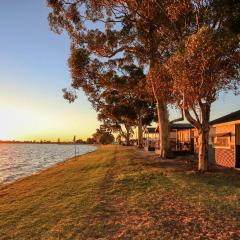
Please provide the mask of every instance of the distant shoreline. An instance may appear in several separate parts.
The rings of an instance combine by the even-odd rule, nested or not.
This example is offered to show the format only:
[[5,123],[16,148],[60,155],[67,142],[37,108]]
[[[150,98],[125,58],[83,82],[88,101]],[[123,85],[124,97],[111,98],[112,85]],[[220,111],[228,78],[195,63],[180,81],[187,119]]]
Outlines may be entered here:
[[64,145],[94,145],[96,144],[84,143],[65,143],[49,142],[16,142],[18,141],[14,142],[0,141],[0,144],[49,144]]

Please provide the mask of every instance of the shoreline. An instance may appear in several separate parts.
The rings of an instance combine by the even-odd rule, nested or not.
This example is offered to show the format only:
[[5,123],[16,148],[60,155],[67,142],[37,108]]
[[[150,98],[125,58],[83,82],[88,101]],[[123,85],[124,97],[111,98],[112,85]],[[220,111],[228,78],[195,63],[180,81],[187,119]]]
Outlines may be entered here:
[[[99,147],[98,145],[92,145],[97,148],[96,149],[82,154],[78,155],[68,158],[66,158],[63,160],[45,168],[39,170],[30,174],[31,175],[26,175],[16,179],[12,181],[7,182],[3,183],[5,182],[0,183],[0,190],[5,187],[11,184],[13,184],[21,181],[27,178],[38,175],[45,171],[50,170],[50,169],[60,165],[62,165],[69,161],[74,160],[76,159],[74,158],[79,158],[79,157],[87,155],[96,151],[100,148]],[[82,144],[80,145],[84,145],[86,144]],[[1,197],[1,193],[0,195]]]
[[73,142],[67,143],[66,141],[66,143],[50,142],[31,142],[25,141],[27,142],[9,141],[1,141],[0,139],[0,144],[38,144],[45,145],[43,144],[48,145],[93,145],[95,144],[83,143],[71,143]]

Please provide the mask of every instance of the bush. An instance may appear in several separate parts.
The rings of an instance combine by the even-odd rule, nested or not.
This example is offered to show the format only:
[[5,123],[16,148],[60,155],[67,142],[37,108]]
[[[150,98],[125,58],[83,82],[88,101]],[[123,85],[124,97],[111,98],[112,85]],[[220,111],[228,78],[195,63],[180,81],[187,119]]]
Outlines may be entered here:
[[114,141],[114,137],[111,133],[105,132],[100,136],[99,142],[104,145],[112,143]]

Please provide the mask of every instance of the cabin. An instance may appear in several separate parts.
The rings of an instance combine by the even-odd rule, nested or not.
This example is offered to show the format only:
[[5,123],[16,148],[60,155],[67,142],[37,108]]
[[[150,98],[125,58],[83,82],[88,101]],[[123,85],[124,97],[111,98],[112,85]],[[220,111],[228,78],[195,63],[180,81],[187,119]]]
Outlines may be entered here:
[[[212,164],[221,166],[226,167],[240,169],[240,110],[229,114],[214,120],[210,122],[211,125],[209,137],[209,160]],[[170,138],[171,148],[176,154],[187,153],[198,155],[198,135],[196,130],[190,124],[184,123],[178,123],[172,125],[170,133]],[[159,152],[159,137],[158,128],[150,128],[146,128],[144,132],[144,144],[145,150]]]
[[159,140],[159,136],[157,132],[156,133],[156,128],[154,127],[149,127],[145,128],[145,129],[143,133],[144,143],[144,149],[147,151],[155,151],[155,147],[157,143]]
[[226,167],[235,168],[240,168],[240,110],[229,114],[219,118],[211,121],[211,126],[209,144],[210,144],[209,151],[209,158],[211,163],[222,166]]
[[172,151],[183,151],[188,152],[192,154],[194,153],[194,134],[192,125],[187,123],[176,123],[175,125],[174,123],[171,129],[170,136],[171,147]]
[[[208,154],[209,160],[211,164],[231,168],[240,168],[240,110],[235,112],[234,112],[214,120],[210,122],[211,125],[209,137],[209,150]],[[198,154],[198,136],[196,130],[194,132],[194,137],[195,153]]]
[[[171,150],[177,152],[195,153],[194,152],[194,137],[193,128],[190,124],[184,123],[177,123],[172,125],[170,133],[170,138]],[[144,137],[145,141],[144,142],[144,146],[145,150],[158,152],[159,148],[159,137],[158,128],[159,127],[155,128],[151,127],[153,128],[146,128],[144,132]]]

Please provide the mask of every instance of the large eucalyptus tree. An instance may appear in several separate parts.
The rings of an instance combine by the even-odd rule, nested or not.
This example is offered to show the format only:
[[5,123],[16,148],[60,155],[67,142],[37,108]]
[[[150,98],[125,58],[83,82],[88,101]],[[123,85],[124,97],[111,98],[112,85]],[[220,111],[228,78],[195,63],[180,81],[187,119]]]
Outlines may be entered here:
[[[52,10],[49,16],[49,21],[50,25],[55,32],[60,33],[64,30],[66,30],[71,40],[72,48],[82,52],[83,58],[86,51],[90,54],[88,60],[101,66],[102,70],[111,63],[117,62],[134,63],[138,62],[139,66],[144,66],[146,70],[149,74],[148,79],[149,88],[154,98],[157,105],[157,110],[160,139],[160,157],[166,157],[168,150],[168,132],[169,126],[167,105],[169,104],[171,93],[171,84],[168,83],[169,78],[161,77],[156,78],[154,74],[156,69],[164,63],[186,30],[187,22],[189,18],[188,14],[192,6],[190,0],[175,1],[169,0],[151,0],[147,1],[137,0],[131,0],[119,1],[111,0],[107,1],[85,0],[73,0],[69,1],[61,0],[48,0],[48,5]],[[95,73],[89,74],[88,69],[84,69],[82,64],[79,63],[79,69],[75,69],[75,81],[74,86],[78,86],[88,91],[89,80]]]

